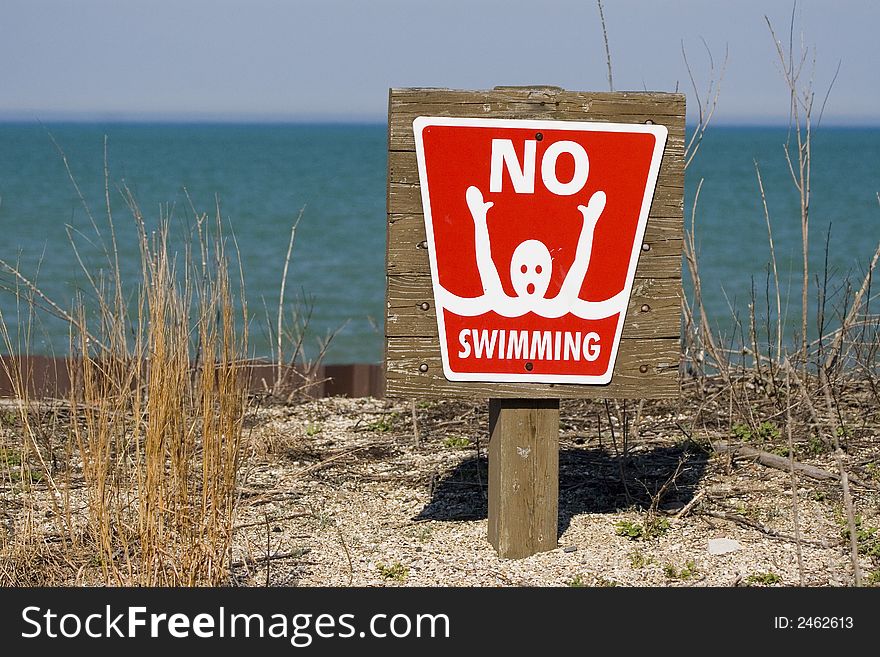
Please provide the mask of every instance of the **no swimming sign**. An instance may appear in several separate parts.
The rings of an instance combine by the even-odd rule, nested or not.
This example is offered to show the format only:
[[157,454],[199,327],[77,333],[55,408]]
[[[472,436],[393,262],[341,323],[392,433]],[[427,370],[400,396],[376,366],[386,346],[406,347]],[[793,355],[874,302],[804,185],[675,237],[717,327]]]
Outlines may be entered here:
[[451,381],[526,382],[604,384],[610,381],[667,135],[666,126],[592,122],[433,117],[417,117],[413,125],[444,375]]
[[566,91],[551,86],[468,91],[429,88],[391,89],[389,102],[385,347],[386,394],[392,397],[585,398],[658,398],[678,395],[681,318],[682,211],[685,98],[682,94]]

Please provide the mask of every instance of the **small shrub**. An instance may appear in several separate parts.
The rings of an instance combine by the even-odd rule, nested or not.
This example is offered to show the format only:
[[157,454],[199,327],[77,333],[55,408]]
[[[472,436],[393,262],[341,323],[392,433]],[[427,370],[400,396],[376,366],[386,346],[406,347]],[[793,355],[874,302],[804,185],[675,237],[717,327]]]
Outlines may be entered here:
[[392,430],[394,423],[398,416],[397,412],[386,415],[384,415],[375,421],[367,425],[368,430],[380,433],[384,433]]
[[861,530],[857,532],[859,543],[858,542],[859,553],[876,559],[880,559],[880,537],[878,537],[878,530],[875,528],[868,528],[865,530]]
[[781,438],[781,433],[778,427],[770,421],[764,421],[758,426],[757,436],[760,442],[770,442],[778,440]]
[[596,579],[595,586],[600,587],[614,587],[618,586],[618,582],[604,577],[600,576]]
[[391,580],[399,582],[405,581],[409,573],[409,568],[398,562],[396,562],[390,565],[386,565],[382,563],[378,563],[376,567],[382,577],[387,580]]
[[583,587],[587,587],[588,585],[584,578],[578,574],[573,577],[567,584],[569,587],[578,588]]
[[9,448],[0,448],[0,464],[2,464],[9,468],[16,468],[20,466],[22,462],[21,459],[21,454],[16,450]]
[[643,536],[643,527],[641,523],[629,521],[621,521],[616,524],[616,534],[633,540],[637,540]]
[[746,583],[752,585],[771,586],[782,582],[782,578],[778,575],[772,572],[767,572],[763,573],[753,574],[746,578]]
[[666,532],[670,526],[669,520],[667,518],[659,517],[653,517],[650,521],[646,521],[646,536],[649,538],[657,538]]
[[[859,554],[880,559],[880,531],[875,527],[867,526],[860,514],[854,518],[855,522],[856,536]],[[838,519],[842,527],[840,534],[843,539],[849,541],[849,532],[848,523],[845,517],[841,514]]]
[[670,528],[670,524],[668,518],[653,516],[645,521],[645,534],[646,538],[656,538],[662,535]]
[[768,443],[777,441],[782,437],[782,433],[776,425],[766,420],[758,425],[753,433],[749,425],[739,422],[733,425],[730,429],[731,436],[745,443]]
[[305,434],[310,437],[320,433],[322,430],[322,426],[317,423],[310,423],[306,425]]
[[699,573],[694,560],[688,560],[683,568],[679,570],[671,563],[664,564],[664,573],[667,578],[672,579],[688,580],[694,577]]
[[827,442],[817,435],[812,435],[802,450],[806,455],[815,456],[821,455],[826,453],[829,451],[830,447]]
[[767,421],[762,421],[756,428],[754,433],[747,424],[741,423],[734,424],[731,430],[732,437],[744,442],[755,442],[759,443],[772,442],[781,439],[781,433],[778,427],[774,423]]
[[460,436],[449,436],[443,440],[444,447],[451,449],[464,449],[471,446],[471,441],[468,437]]
[[624,520],[616,523],[616,534],[627,538],[631,540],[646,540],[657,538],[662,535],[669,529],[670,524],[667,518],[652,516],[647,518],[642,522],[636,522]]
[[685,566],[679,573],[679,578],[687,580],[698,575],[698,570],[694,561],[695,560],[688,560]]
[[641,550],[635,550],[630,556],[630,564],[635,569],[641,569],[655,562],[652,558],[644,554]]

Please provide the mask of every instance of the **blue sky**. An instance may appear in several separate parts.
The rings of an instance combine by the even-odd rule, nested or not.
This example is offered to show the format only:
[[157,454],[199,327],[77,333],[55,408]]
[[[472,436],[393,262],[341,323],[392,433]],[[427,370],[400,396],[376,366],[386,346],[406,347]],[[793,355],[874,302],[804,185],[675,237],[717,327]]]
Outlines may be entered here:
[[[571,89],[607,90],[606,61],[596,1],[556,0],[363,0],[4,0],[0,6],[0,118],[49,121],[59,119],[381,121],[385,119],[389,86],[441,86],[459,88],[490,88],[496,85],[553,84]],[[764,15],[768,15],[787,45],[792,4],[779,0],[604,1],[616,89],[686,90],[691,111],[696,109],[681,52],[683,43],[701,90],[709,78],[705,40],[719,68],[727,46],[729,58],[716,118],[718,123],[785,123],[789,101]],[[827,124],[880,124],[880,38],[880,3],[875,0],[801,0],[796,9],[795,45],[814,47],[816,88],[820,103],[839,63],[841,69],[825,111]]]

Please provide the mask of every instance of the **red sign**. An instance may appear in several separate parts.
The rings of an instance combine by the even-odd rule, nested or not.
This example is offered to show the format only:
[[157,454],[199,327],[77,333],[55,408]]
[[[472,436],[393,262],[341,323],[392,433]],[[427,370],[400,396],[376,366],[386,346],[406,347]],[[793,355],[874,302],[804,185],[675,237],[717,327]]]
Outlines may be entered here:
[[630,293],[667,134],[666,128],[658,125],[433,117],[419,117],[413,123],[444,374],[452,381],[528,382],[604,384],[611,380]]

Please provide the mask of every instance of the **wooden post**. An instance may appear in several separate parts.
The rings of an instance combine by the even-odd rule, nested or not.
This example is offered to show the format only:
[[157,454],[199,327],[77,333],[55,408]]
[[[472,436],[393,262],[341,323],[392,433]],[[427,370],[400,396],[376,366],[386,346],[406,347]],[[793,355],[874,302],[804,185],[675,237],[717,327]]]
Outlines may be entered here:
[[558,514],[559,399],[495,399],[489,400],[490,443],[489,454],[488,538],[500,557],[514,559],[557,548]]

